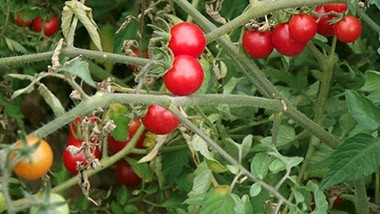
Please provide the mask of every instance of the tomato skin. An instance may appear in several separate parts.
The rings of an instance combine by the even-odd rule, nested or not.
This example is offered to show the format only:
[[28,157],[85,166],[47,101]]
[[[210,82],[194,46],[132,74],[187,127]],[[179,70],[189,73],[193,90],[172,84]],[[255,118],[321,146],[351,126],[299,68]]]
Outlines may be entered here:
[[128,162],[125,161],[125,160],[121,160],[117,163],[115,171],[117,178],[118,182],[127,186],[136,186],[140,184],[142,180],[141,179],[141,178],[136,175],[131,168],[131,167]]
[[345,3],[333,3],[331,4],[325,4],[324,7],[326,11],[327,12],[334,11],[338,13],[342,13],[346,11],[347,11],[348,7],[349,6]]
[[[332,15],[327,15],[329,16],[325,16],[321,17],[317,23],[317,33],[319,34],[327,37],[335,35],[334,34],[334,24],[331,24],[330,21],[336,17]],[[326,8],[322,5],[320,5],[315,8],[315,12],[321,14],[323,14],[327,12],[325,9]],[[317,19],[317,17],[314,18]]]
[[348,15],[345,17],[337,23],[334,29],[334,33],[339,41],[347,43],[353,42],[354,41],[360,37],[362,30],[362,28],[360,20],[353,16]]
[[148,108],[148,110],[146,114],[141,120],[147,130],[155,134],[167,134],[171,132],[177,128],[179,124],[179,120],[173,113],[161,106],[152,104]]
[[289,22],[289,34],[291,38],[297,41],[302,42],[307,42],[311,40],[315,35],[317,31],[318,26],[313,17],[307,14],[298,14],[293,17]]
[[16,13],[16,19],[14,21],[15,24],[20,27],[28,27],[32,24],[32,20],[27,20],[26,18],[24,21],[20,13]]
[[294,56],[300,54],[304,49],[307,43],[305,42],[299,42],[291,38],[289,32],[289,24],[287,23],[281,23],[276,26],[273,31],[272,38],[272,42],[275,49],[281,54],[287,56]]
[[36,32],[40,32],[43,30],[45,35],[49,37],[53,35],[58,31],[59,27],[59,22],[55,16],[53,15],[49,21],[43,21],[38,15],[33,21],[33,30]]
[[174,61],[170,70],[166,72],[163,78],[166,88],[175,95],[184,96],[192,94],[198,90],[201,86],[203,82],[204,78],[204,74],[203,69],[197,59],[191,56],[185,55],[179,55],[174,58]]
[[[109,150],[113,153],[116,153],[123,149],[129,142],[132,138],[134,134],[135,134],[141,123],[139,119],[134,119],[130,121],[128,129],[128,135],[126,140],[122,142],[115,139],[110,135],[108,137],[108,146]],[[143,149],[144,148],[143,144],[146,137],[146,132],[144,131],[140,137],[137,143],[136,142],[135,148],[139,149]],[[126,155],[130,157],[136,156],[136,154],[132,153]]]
[[[69,151],[66,150],[67,147],[72,145],[79,148],[82,144],[83,140],[78,139],[73,136],[74,135],[69,135],[67,139],[67,140],[62,156],[63,163],[66,169],[70,174],[74,175],[78,174],[78,170],[76,168],[77,164],[76,163],[77,161],[82,162],[85,164],[87,164],[84,152],[82,151],[76,155],[72,156]],[[94,152],[94,148],[89,150],[94,153],[95,157],[98,158],[100,157],[101,153],[100,149],[97,146]]]
[[257,30],[249,30],[244,33],[243,38],[243,47],[247,53],[251,56],[255,58],[265,58],[269,56],[272,52],[274,47],[273,48],[272,41],[272,32],[268,30],[267,31],[263,31],[261,32]]
[[[32,159],[30,163],[27,159],[23,159],[18,162],[13,169],[14,173],[20,177],[27,180],[34,180],[40,178],[46,174],[52,166],[53,160],[53,153],[51,148],[49,144],[45,140],[41,139],[41,142],[39,146],[31,155]],[[29,146],[33,145],[39,141],[39,138],[34,136],[27,136],[26,140]],[[19,140],[16,144],[16,146],[20,147],[24,144]],[[14,158],[15,154],[11,154],[11,158]]]
[[172,26],[170,34],[171,34],[171,38],[169,42],[168,46],[173,52],[174,56],[183,55],[188,55],[197,58],[202,54],[205,49],[206,45],[206,39],[205,35],[201,29],[196,25],[192,23],[188,22],[183,22]]

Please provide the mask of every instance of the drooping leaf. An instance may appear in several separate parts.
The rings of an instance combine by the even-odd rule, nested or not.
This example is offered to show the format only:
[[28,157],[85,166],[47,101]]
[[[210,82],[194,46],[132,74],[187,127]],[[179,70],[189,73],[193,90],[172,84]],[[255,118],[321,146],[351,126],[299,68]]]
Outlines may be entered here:
[[219,186],[217,186],[211,189],[207,194],[204,201],[202,206],[201,207],[200,213],[205,214],[217,214],[221,213],[228,214],[235,214],[234,208],[235,204],[233,200],[231,195],[229,186],[223,185]]
[[80,2],[78,1],[68,1],[64,3],[78,19],[83,25],[86,29],[91,39],[99,50],[102,50],[102,47],[100,38],[97,25],[92,16],[92,9],[86,6]]
[[28,52],[21,44],[14,40],[12,40],[12,39],[5,36],[3,36],[7,45],[9,49],[15,52],[23,53],[27,53]]
[[331,158],[332,160],[327,173],[323,178],[321,184],[321,189],[325,189],[341,182],[345,181],[349,179],[358,179],[369,175],[377,170],[380,165],[380,158],[379,154],[380,148],[380,138],[375,138],[368,134],[362,134],[362,133],[346,139],[344,141],[333,154]]
[[83,80],[86,83],[91,86],[95,87],[96,84],[95,83],[92,78],[90,73],[89,66],[88,62],[79,60],[75,60],[70,63],[70,64],[62,66],[57,69],[56,68],[56,72],[69,72],[69,73],[77,76]]
[[38,89],[38,90],[40,94],[44,99],[46,103],[50,106],[56,117],[60,116],[60,115],[64,114],[65,110],[60,101],[44,84],[40,83]]
[[356,121],[367,128],[371,130],[375,130],[379,128],[380,126],[380,108],[374,105],[374,103],[370,100],[362,95],[361,95],[354,91],[348,90],[346,90],[345,95],[349,111]]

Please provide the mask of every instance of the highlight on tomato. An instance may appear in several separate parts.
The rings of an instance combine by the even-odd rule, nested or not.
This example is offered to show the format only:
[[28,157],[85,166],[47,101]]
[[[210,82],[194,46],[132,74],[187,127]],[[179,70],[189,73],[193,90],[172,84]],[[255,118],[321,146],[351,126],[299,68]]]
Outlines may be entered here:
[[147,130],[155,134],[161,135],[164,134],[168,134],[175,130],[178,126],[180,122],[178,118],[171,112],[162,106],[151,104],[148,108],[148,110],[146,114],[141,120]]
[[307,14],[296,14],[289,22],[289,34],[291,38],[297,41],[302,42],[306,42],[310,41],[314,37],[317,32],[317,28],[318,28],[317,24],[314,18],[311,16]]
[[33,29],[35,32],[39,32],[43,31],[45,35],[49,37],[55,34],[59,29],[59,22],[57,18],[53,15],[52,15],[49,20],[44,20],[39,16],[36,17],[33,21]]
[[248,30],[244,32],[242,44],[244,49],[248,54],[254,58],[258,58],[259,59],[268,57],[272,52],[274,48],[272,42],[272,32],[269,30],[262,31],[256,30]]
[[349,15],[347,15],[341,20],[337,23],[334,29],[334,33],[339,41],[343,42],[348,43],[352,42],[356,40],[360,37],[362,30],[362,26],[360,20],[353,16]]
[[276,26],[273,31],[272,38],[272,42],[275,49],[281,54],[285,56],[295,56],[299,54],[303,51],[306,46],[307,42],[300,42],[295,40],[291,38],[289,31],[289,24],[287,23],[281,23]]
[[[53,161],[53,154],[52,150],[50,146],[46,141],[35,136],[26,136],[27,145],[32,146],[37,143],[40,142],[39,146],[30,154],[30,160],[24,157],[19,161],[16,164],[13,169],[13,172],[20,177],[27,180],[33,180],[38,179],[44,176],[48,172],[52,165]],[[23,147],[24,143],[20,140],[15,143],[15,147]],[[16,154],[11,152],[11,159],[15,158]]]

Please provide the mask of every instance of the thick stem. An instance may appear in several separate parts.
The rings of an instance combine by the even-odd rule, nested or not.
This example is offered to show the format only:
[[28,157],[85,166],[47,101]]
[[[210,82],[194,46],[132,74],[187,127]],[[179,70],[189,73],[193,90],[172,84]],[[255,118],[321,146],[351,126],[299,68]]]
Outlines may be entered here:
[[378,32],[380,32],[380,26],[371,19],[362,9],[358,8],[357,7],[357,12],[358,14],[362,19],[363,20],[375,31]]
[[363,178],[362,179],[356,180],[354,181],[355,193],[356,200],[355,201],[355,207],[358,214],[369,214],[369,202],[367,196],[365,182]]

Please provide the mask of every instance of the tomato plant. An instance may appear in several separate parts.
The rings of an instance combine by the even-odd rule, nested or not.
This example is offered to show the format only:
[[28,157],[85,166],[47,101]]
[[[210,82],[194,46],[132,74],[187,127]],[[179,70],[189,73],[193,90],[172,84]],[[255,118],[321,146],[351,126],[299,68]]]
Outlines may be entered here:
[[317,23],[316,23],[314,18],[311,16],[307,14],[298,14],[293,17],[289,22],[289,34],[291,38],[297,41],[302,42],[307,42],[311,40],[315,35],[317,31]]
[[185,55],[180,55],[175,57],[171,69],[166,72],[163,78],[166,88],[171,92],[176,95],[184,96],[192,94],[198,90],[201,86],[203,82],[204,78],[204,74],[203,69],[197,59],[191,56]]
[[[77,166],[77,162],[82,162],[85,166],[88,164],[86,158],[85,154],[83,150],[81,151],[77,154],[73,156],[71,154],[67,149],[68,146],[73,146],[78,148],[82,146],[83,140],[81,140],[77,139],[74,135],[69,135],[63,152],[62,157],[63,164],[68,172],[73,175],[79,174],[78,173]],[[94,148],[90,148],[90,153],[91,153],[96,157],[94,158],[99,158],[101,154],[100,150],[97,146],[94,150]]]
[[177,24],[172,27],[170,32],[171,38],[169,42],[168,46],[173,52],[174,56],[183,55],[188,55],[197,58],[202,54],[205,49],[206,45],[206,39],[204,34],[202,30],[196,25],[192,23],[188,22],[183,22],[178,24]]
[[343,42],[348,43],[352,42],[359,38],[361,34],[362,30],[361,22],[360,22],[356,17],[348,15],[341,20],[337,23],[334,29],[334,34],[336,35],[337,39]]
[[[51,148],[49,144],[44,140],[34,136],[28,136],[26,139],[29,146],[35,145],[40,140],[40,145],[30,155],[30,160],[24,158],[17,162],[13,169],[14,173],[20,177],[27,180],[34,180],[40,178],[46,174],[49,170],[52,165],[53,161],[53,153]],[[22,141],[18,141],[15,145],[17,147],[22,147],[23,145]],[[15,158],[15,153],[11,157]]]
[[39,32],[43,31],[45,35],[49,37],[55,34],[59,29],[59,22],[57,18],[53,15],[50,18],[50,20],[42,20],[40,16],[37,16],[33,21],[33,29],[35,32]]
[[23,14],[17,13],[16,14],[16,20],[15,18],[14,23],[20,27],[29,27],[32,23],[33,20],[28,20],[27,18],[23,18],[22,15]]
[[141,179],[141,178],[136,175],[133,171],[130,165],[124,160],[120,160],[117,164],[115,170],[115,172],[118,182],[127,186],[136,186],[140,184],[142,180]]
[[286,56],[294,56],[300,54],[304,49],[306,45],[306,42],[300,42],[293,39],[291,37],[289,33],[289,24],[287,23],[281,23],[276,26],[273,31],[272,38],[272,42],[275,49],[280,53]]
[[141,120],[147,130],[155,134],[168,134],[174,130],[178,127],[180,121],[179,120],[173,113],[161,106],[152,104],[148,108],[148,110],[146,114]]
[[244,33],[242,42],[244,50],[250,55],[255,58],[265,58],[271,54],[273,50],[272,39],[272,32],[269,30],[264,31],[252,30],[248,30]]
[[[331,23],[331,21],[336,17],[332,15],[328,15],[320,18],[317,23],[317,33],[318,33],[324,36],[333,36],[334,34],[334,24]],[[322,5],[320,5],[316,7],[315,12],[321,14],[323,14],[327,12],[325,9],[326,8]]]
[[[51,193],[47,199],[49,200],[43,202],[45,203],[40,206],[32,206],[29,212],[29,214],[49,213],[64,214],[69,214],[70,212],[69,207],[67,203],[65,203],[61,205],[57,205],[57,203],[61,203],[65,202],[65,199],[60,195],[56,193]],[[44,198],[43,198],[44,200],[46,199]]]

